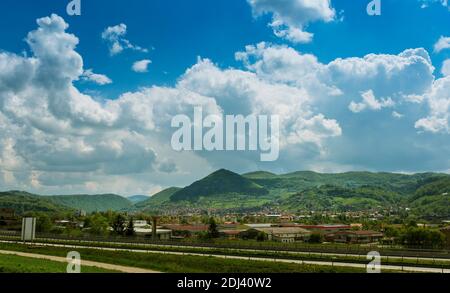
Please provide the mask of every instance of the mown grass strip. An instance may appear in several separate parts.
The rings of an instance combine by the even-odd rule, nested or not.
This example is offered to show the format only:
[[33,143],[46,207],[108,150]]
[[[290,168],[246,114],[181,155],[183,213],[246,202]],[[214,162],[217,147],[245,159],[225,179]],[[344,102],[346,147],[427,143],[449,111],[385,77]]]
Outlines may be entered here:
[[[66,273],[67,268],[67,264],[60,262],[53,261],[49,260],[30,258],[21,256],[13,255],[0,254],[0,273]],[[109,270],[95,267],[85,266],[81,266],[81,273],[112,273],[117,271]]]

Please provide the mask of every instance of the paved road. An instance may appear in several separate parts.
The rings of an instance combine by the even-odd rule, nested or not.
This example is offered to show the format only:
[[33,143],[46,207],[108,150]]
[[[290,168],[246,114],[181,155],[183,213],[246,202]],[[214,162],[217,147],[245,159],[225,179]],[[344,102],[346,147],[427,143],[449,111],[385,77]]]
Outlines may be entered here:
[[[213,257],[227,259],[237,259],[241,260],[275,262],[283,263],[306,264],[324,266],[347,267],[366,269],[366,264],[337,262],[321,261],[294,260],[286,259],[272,258],[250,257],[226,255],[207,254],[184,252],[158,251],[139,249],[127,249],[117,248],[95,247],[72,245],[41,243],[34,243],[35,245],[39,245],[51,247],[62,247],[74,249],[84,249],[82,248],[110,251],[123,251],[139,253],[165,254],[170,255],[187,255],[192,256]],[[381,270],[389,270],[410,272],[431,273],[450,273],[450,269],[445,269],[421,267],[401,266],[387,265],[383,265]],[[0,242],[13,243],[19,243],[12,241],[0,241]]]
[[[117,265],[110,264],[91,261],[81,260],[81,267],[85,266],[96,267],[126,273],[158,273],[158,272],[151,270],[144,269]],[[27,253],[14,251],[8,251],[0,250],[0,254],[14,255],[31,258],[42,259],[59,262],[67,263],[67,259],[63,257],[52,256],[46,255]]]

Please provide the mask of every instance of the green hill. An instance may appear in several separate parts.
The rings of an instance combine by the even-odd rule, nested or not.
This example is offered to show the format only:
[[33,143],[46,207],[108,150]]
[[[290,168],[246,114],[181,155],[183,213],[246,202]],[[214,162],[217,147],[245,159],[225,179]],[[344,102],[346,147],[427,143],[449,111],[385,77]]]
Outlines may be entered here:
[[206,198],[213,197],[223,196],[223,200],[227,200],[226,195],[231,194],[253,196],[265,195],[269,193],[268,190],[245,177],[227,170],[221,169],[202,179],[174,193],[171,197],[171,201],[187,201],[194,202],[198,200],[202,197]]
[[[175,211],[183,212],[190,209],[201,210],[210,209],[214,210],[243,211],[263,209],[276,209],[287,212],[306,211],[346,211],[399,209],[407,207],[412,208],[412,213],[417,214],[423,213],[432,216],[443,216],[448,215],[448,197],[441,194],[450,189],[450,176],[445,174],[425,173],[411,175],[390,173],[352,172],[333,174],[325,174],[308,171],[303,171],[279,175],[262,171],[248,173],[241,175],[225,170],[220,170],[182,189],[171,189],[165,190],[146,201],[134,207],[143,210]],[[420,201],[416,200],[425,195],[431,196]]]
[[275,174],[270,172],[264,171],[255,171],[257,172],[252,172],[241,175],[243,176],[250,179],[265,179],[276,178],[278,175]]
[[413,200],[418,199],[425,196],[436,195],[450,194],[450,176],[448,177],[437,177],[431,178],[428,180],[423,182],[425,184],[416,190]]
[[308,171],[301,171],[282,175],[266,176],[243,175],[256,183],[272,191],[296,193],[308,189],[325,185],[331,185],[349,188],[356,188],[364,186],[371,186],[381,188],[390,191],[397,192],[401,194],[413,194],[420,186],[429,181],[444,177],[448,177],[447,175],[431,173],[415,174],[411,175],[390,173],[353,172],[330,174],[325,174]]
[[144,209],[149,208],[163,204],[167,202],[170,202],[170,197],[175,193],[180,190],[182,188],[172,187],[161,191],[155,194],[148,199],[139,203],[135,204],[135,208],[140,209]]
[[422,217],[427,218],[439,218],[446,219],[450,218],[450,177],[439,177],[437,178],[432,178],[426,181],[425,180],[425,184],[418,188],[415,193],[411,200],[410,206],[412,207],[414,212]]
[[112,210],[117,211],[129,209],[132,207],[132,203],[127,199],[121,196],[113,194],[105,194],[101,195],[70,195],[52,196],[48,197],[49,200],[57,204],[65,206],[70,208],[79,210],[83,210],[87,212],[102,211]]
[[410,205],[414,214],[421,218],[429,219],[436,218],[447,220],[450,218],[450,194],[443,194],[441,195],[431,195],[422,197],[411,202]]
[[402,196],[396,192],[388,191],[378,187],[367,186],[355,188],[351,188],[328,185],[316,187],[298,193],[293,195],[281,202],[282,208],[293,211],[349,211],[368,210],[376,208],[386,208],[397,205],[403,201]]
[[38,212],[57,213],[70,211],[70,208],[59,204],[45,197],[40,196],[20,191],[10,191],[6,192],[0,192],[0,208],[7,208],[14,209],[17,214],[22,214],[28,212]]

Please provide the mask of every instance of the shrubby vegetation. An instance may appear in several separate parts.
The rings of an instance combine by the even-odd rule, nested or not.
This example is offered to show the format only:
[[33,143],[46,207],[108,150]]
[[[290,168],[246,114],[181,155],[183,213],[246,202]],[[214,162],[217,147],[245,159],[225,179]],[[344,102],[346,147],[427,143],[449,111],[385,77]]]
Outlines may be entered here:
[[445,243],[445,235],[437,230],[410,227],[405,230],[400,232],[399,242],[403,245],[410,247],[433,248],[441,248]]
[[323,234],[319,233],[314,233],[312,234],[311,234],[309,239],[308,242],[311,243],[318,244],[323,242],[324,241],[324,237]]
[[387,226],[384,231],[385,237],[392,238],[394,239],[396,244],[402,245],[406,247],[417,248],[442,248],[445,244],[446,236],[437,229],[423,228],[418,227],[414,221],[410,221],[401,228],[391,227],[393,226]]

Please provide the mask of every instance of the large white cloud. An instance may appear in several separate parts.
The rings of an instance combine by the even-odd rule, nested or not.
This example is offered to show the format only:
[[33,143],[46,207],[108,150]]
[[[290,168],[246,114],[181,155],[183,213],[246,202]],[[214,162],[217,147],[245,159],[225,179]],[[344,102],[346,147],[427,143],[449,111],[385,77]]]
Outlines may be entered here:
[[[184,113],[192,116],[194,106],[202,106],[205,114],[277,114],[282,118],[282,130],[285,144],[311,143],[322,148],[322,139],[341,135],[342,131],[336,121],[310,109],[311,98],[305,90],[299,87],[265,81],[252,72],[232,69],[222,70],[208,60],[201,60],[184,74],[174,88],[154,87],[124,94],[115,100],[96,100],[88,95],[80,93],[74,85],[75,80],[86,78],[93,71],[84,69],[82,57],[75,51],[79,39],[65,30],[69,27],[62,18],[53,15],[38,20],[38,29],[29,33],[27,39],[34,56],[29,58],[3,52],[0,56],[1,77],[0,82],[1,108],[8,131],[2,132],[8,144],[1,148],[21,170],[34,170],[33,180],[34,184],[52,183],[51,174],[68,180],[87,177],[73,174],[90,172],[90,177],[112,174],[130,175],[142,173],[184,171],[159,153],[173,158],[169,144],[171,132],[170,123],[173,116]],[[182,167],[184,158],[176,162]]]
[[[235,69],[222,70],[207,60],[201,60],[197,64],[187,71],[180,81],[178,87],[187,89],[214,98],[225,113],[234,115],[239,114],[247,115],[252,114],[278,115],[280,117],[282,144],[291,143],[297,143],[306,141],[313,142],[320,146],[321,139],[340,135],[342,131],[336,121],[327,119],[323,115],[319,116],[311,108],[312,98],[305,89],[280,83],[274,83],[266,81],[254,73]],[[308,132],[308,136],[298,136]]]
[[[38,28],[28,34],[26,40],[33,53],[29,58],[6,52],[0,53],[0,185],[3,189],[16,188],[45,192],[91,192],[148,193],[164,186],[189,183],[216,168],[225,167],[241,172],[262,167],[281,172],[305,168],[325,171],[357,168],[376,169],[383,163],[391,170],[399,166],[407,171],[428,168],[448,170],[448,161],[435,159],[436,152],[445,153],[445,141],[448,146],[449,78],[435,80],[433,66],[425,49],[410,49],[395,55],[369,55],[356,58],[337,59],[327,64],[320,62],[313,54],[304,54],[286,46],[278,46],[265,43],[246,47],[245,51],[236,53],[236,58],[242,62],[244,69],[221,68],[208,59],[200,59],[180,77],[174,87],[150,87],[122,94],[116,100],[96,99],[82,93],[73,84],[86,76],[82,57],[75,51],[79,39],[66,31],[68,26],[61,17],[54,15],[38,20]],[[280,161],[269,164],[260,164],[258,155],[246,152],[206,153],[174,152],[170,145],[172,116],[180,114],[192,115],[194,106],[202,106],[205,114],[273,114],[281,117],[282,150]],[[408,165],[417,154],[425,157],[421,166]],[[356,115],[348,109],[353,101],[360,113]],[[410,151],[399,150],[399,145],[409,145]],[[427,136],[441,132],[441,136]],[[401,157],[399,162],[393,156]]]
[[[426,50],[422,49],[408,49],[396,55],[378,54],[370,54],[366,56],[332,60],[329,64],[320,63],[314,55],[304,54],[286,46],[272,45],[262,43],[255,46],[248,46],[245,51],[236,54],[237,59],[243,61],[247,69],[256,73],[258,77],[273,83],[291,85],[305,90],[310,98],[309,103],[310,108],[336,120],[342,130],[342,135],[328,141],[322,150],[322,158],[306,159],[311,154],[305,154],[304,150],[288,148],[292,157],[286,158],[284,163],[287,167],[294,157],[302,157],[306,167],[324,171],[337,171],[357,169],[388,170],[428,170],[432,165],[435,170],[448,170],[448,160],[438,162],[439,153],[448,153],[448,136],[431,136],[426,133],[435,133],[437,129],[429,128],[420,128],[418,121],[427,117],[427,109],[437,98],[447,100],[445,92],[430,95],[439,83],[435,81],[434,73],[435,69]],[[441,114],[431,114],[429,118],[439,117],[437,121],[443,124],[445,115]],[[418,156],[426,157],[423,162],[414,164],[408,163]],[[398,149],[400,145],[410,145],[408,151]],[[441,104],[442,113],[448,113],[447,107]],[[366,111],[357,115],[351,112]]]
[[272,22],[270,25],[273,29],[275,34],[279,37],[289,40],[295,43],[307,43],[311,41],[313,37],[313,34],[305,31],[305,27],[312,22],[318,21],[331,22],[335,17],[335,10],[332,8],[330,0],[247,0],[251,6],[254,14],[258,16],[268,13],[272,14]]
[[[78,43],[78,38],[66,32],[68,26],[62,18],[56,15],[38,19],[38,29],[29,33],[26,39],[34,56],[28,58],[9,53],[0,53],[0,108],[2,124],[0,152],[1,169],[10,182],[18,183],[18,174],[30,173],[24,179],[34,183],[33,187],[39,185],[39,178],[50,178],[56,172],[62,176],[73,178],[73,174],[90,172],[93,177],[108,174],[130,174],[152,171],[155,165],[160,164],[152,143],[144,132],[157,128],[157,122],[153,123],[153,115],[139,117],[143,110],[143,101],[132,102],[126,95],[117,101],[97,101],[87,95],[80,93],[73,83],[81,78],[86,78],[86,72],[94,73],[83,69],[83,59],[75,50]],[[170,99],[182,96],[188,101],[192,95],[177,93],[170,89],[155,90],[150,95],[154,104],[165,95]],[[147,100],[144,94],[141,99]],[[140,118],[146,122],[141,123]]]
[[339,58],[327,64],[320,63],[314,55],[304,54],[286,46],[272,45],[261,43],[255,46],[247,46],[245,51],[236,53],[236,58],[243,61],[247,69],[256,73],[258,77],[271,82],[286,84],[306,90],[308,94],[314,98],[314,102],[321,103],[323,108],[331,105],[334,109],[337,103],[344,105],[338,109],[348,108],[349,102],[361,99],[361,93],[370,91],[373,95],[385,98],[387,102],[385,106],[391,105],[396,100],[400,100],[413,95],[423,95],[431,86],[434,80],[433,73],[435,69],[426,50],[422,49],[409,49],[397,55],[377,54],[370,54],[361,58],[357,57],[343,59]]

